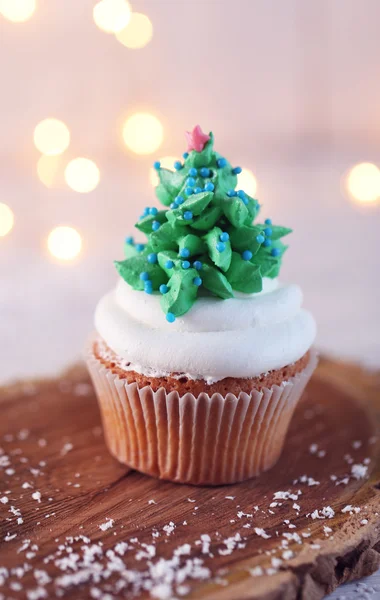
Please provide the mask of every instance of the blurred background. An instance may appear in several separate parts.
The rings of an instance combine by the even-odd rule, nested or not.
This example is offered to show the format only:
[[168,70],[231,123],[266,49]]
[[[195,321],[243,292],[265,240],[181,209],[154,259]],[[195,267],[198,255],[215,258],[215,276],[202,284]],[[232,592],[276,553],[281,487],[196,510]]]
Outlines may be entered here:
[[155,205],[153,161],[164,157],[163,164],[171,165],[186,149],[184,131],[199,123],[205,131],[214,131],[217,150],[243,169],[240,185],[263,203],[263,217],[294,228],[281,278],[302,284],[306,304],[314,313],[319,324],[318,347],[327,353],[377,367],[380,359],[379,281],[380,187],[380,4],[378,0],[233,0],[107,0],[0,0],[0,381],[31,375],[51,374],[79,357],[91,329],[96,300],[117,281],[112,261],[122,257],[124,239],[130,232],[144,205]]

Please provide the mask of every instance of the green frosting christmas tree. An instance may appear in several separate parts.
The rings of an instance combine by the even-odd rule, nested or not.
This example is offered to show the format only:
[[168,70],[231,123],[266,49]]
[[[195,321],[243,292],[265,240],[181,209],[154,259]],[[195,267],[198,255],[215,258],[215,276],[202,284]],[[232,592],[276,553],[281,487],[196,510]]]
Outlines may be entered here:
[[159,178],[156,194],[161,203],[166,207],[162,210],[147,207],[135,227],[147,236],[147,244],[135,244],[132,237],[125,239],[125,260],[114,262],[119,274],[132,288],[151,294],[155,292],[162,293],[161,306],[169,323],[189,311],[199,295],[209,294],[221,299],[233,298],[234,290],[250,294],[262,291],[262,277],[276,278],[278,274],[286,247],[280,240],[292,230],[274,224],[268,218],[263,224],[255,223],[260,207],[257,201],[242,190],[236,190],[237,176],[241,171],[240,167],[233,168],[227,160],[215,151],[213,134],[205,135],[197,125],[192,132],[187,132],[188,151],[183,154],[184,162],[177,161],[174,165],[174,171],[162,168],[159,162],[153,163]]

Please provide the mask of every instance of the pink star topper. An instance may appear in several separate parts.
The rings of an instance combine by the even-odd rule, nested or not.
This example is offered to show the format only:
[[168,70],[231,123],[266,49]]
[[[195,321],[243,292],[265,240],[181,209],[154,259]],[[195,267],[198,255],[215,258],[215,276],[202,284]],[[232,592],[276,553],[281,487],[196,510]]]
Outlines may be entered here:
[[186,131],[185,133],[188,146],[188,151],[194,150],[198,152],[202,151],[205,145],[210,139],[209,135],[203,133],[200,126],[196,125],[191,132]]

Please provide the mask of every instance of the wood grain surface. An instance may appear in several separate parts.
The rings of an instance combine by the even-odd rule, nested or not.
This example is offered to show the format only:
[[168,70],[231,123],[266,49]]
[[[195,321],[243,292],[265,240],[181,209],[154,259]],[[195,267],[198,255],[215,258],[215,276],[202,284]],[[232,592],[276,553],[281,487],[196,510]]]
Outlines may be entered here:
[[276,466],[262,477],[241,484],[215,488],[198,488],[159,481],[125,469],[107,453],[101,432],[99,412],[93,390],[84,368],[80,366],[53,380],[20,383],[0,390],[0,598],[33,600],[58,597],[74,599],[153,598],[164,600],[183,597],[213,600],[274,600],[319,599],[343,582],[372,573],[380,563],[380,466],[379,455],[380,375],[366,373],[357,366],[322,360],[295,414],[282,457]]

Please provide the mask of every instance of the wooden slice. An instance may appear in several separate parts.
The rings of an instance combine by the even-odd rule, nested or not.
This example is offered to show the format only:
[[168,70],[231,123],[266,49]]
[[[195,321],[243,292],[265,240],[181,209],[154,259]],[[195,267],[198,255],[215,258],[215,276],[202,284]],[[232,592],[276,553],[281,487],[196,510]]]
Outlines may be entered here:
[[380,555],[380,467],[379,454],[380,375],[366,373],[356,366],[322,360],[295,414],[281,460],[272,470],[254,481],[217,488],[199,488],[162,482],[130,471],[110,457],[104,445],[96,400],[88,376],[81,366],[55,380],[22,383],[0,390],[0,598],[26,598],[30,600],[59,597],[74,599],[150,598],[169,599],[182,597],[212,600],[264,600],[319,599],[343,582],[370,574],[378,568]]

